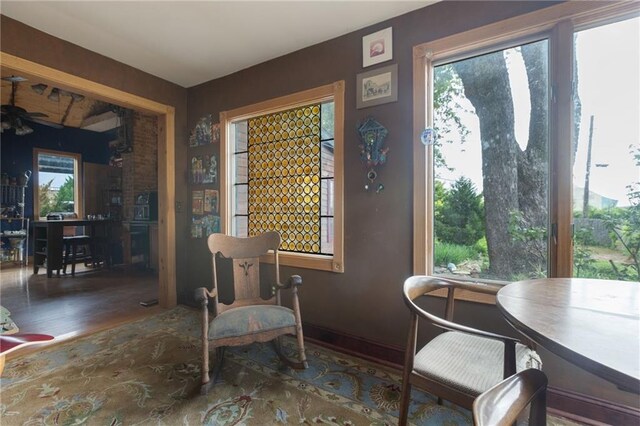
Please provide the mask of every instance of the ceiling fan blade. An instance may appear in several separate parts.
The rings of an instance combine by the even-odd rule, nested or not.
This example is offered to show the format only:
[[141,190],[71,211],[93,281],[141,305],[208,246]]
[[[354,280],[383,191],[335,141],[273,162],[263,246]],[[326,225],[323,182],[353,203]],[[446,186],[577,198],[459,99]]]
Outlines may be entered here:
[[37,118],[27,117],[22,117],[25,119],[32,122],[50,127],[58,129],[62,129],[65,127],[59,124],[43,120]]
[[22,115],[29,118],[41,118],[48,117],[48,115],[40,112],[27,112]]

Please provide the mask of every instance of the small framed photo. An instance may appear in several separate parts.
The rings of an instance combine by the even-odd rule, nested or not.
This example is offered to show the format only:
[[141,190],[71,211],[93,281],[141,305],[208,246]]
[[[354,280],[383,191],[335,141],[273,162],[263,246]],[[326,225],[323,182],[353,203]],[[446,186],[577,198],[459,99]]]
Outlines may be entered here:
[[368,107],[397,101],[397,64],[393,64],[363,73],[357,74],[357,92],[356,107],[359,109]]
[[392,27],[387,28],[363,37],[362,47],[363,51],[363,68],[376,64],[387,61],[392,59],[392,52],[393,48],[392,37]]

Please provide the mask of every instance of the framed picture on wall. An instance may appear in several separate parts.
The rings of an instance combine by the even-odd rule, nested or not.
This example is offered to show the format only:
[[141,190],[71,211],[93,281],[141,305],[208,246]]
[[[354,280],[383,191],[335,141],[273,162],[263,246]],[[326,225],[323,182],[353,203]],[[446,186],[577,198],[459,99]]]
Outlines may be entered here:
[[397,64],[393,64],[366,72],[357,74],[357,91],[356,107],[359,109],[391,102],[397,101]]
[[189,146],[193,147],[203,145],[212,144],[212,115],[207,115],[209,116],[202,117],[191,132],[189,138]]
[[192,214],[196,215],[200,215],[204,214],[204,191],[200,190],[196,190],[198,191],[192,191]]
[[392,53],[393,48],[392,37],[392,27],[387,28],[363,37],[362,42],[363,64],[363,68],[380,63],[391,60],[393,56]]
[[218,190],[206,189],[204,191],[204,213],[218,213],[219,208],[218,205]]

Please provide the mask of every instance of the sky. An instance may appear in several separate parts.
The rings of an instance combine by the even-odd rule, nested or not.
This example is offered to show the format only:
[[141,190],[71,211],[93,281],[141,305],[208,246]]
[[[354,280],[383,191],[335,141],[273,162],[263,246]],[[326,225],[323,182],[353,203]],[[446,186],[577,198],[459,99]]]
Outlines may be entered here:
[[[574,186],[584,187],[590,116],[594,115],[594,125],[590,182],[591,191],[618,201],[618,206],[629,205],[626,186],[633,182],[640,181],[640,169],[634,163],[628,148],[631,144],[640,145],[640,17],[616,23],[582,31],[577,33],[576,50],[578,65],[578,91],[582,104],[581,126],[574,170]],[[452,182],[462,174],[473,181],[478,191],[482,190],[481,156],[478,118],[472,113],[462,113],[462,119],[471,132],[467,143],[460,148],[459,144],[445,145],[443,149],[448,165],[454,168],[453,172],[437,171],[447,182]],[[526,143],[528,131],[528,119],[530,108],[524,65],[521,56],[511,49],[507,56],[514,103],[516,138],[523,149]],[[469,101],[462,99],[461,103],[466,110],[474,111],[473,107]],[[596,167],[596,163],[607,167]]]

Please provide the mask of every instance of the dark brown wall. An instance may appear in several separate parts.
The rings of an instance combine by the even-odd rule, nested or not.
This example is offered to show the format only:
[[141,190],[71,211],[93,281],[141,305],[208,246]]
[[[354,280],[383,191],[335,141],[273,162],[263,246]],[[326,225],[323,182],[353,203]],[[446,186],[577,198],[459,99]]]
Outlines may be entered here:
[[[175,163],[176,183],[176,201],[186,205],[187,195],[184,190],[186,183],[186,151],[179,147],[184,147],[188,133],[186,125],[187,121],[187,89],[111,59],[49,35],[5,16],[0,14],[0,49],[4,52],[99,83],[158,102],[175,107],[175,127],[176,159]],[[186,239],[178,233],[182,231],[178,225],[176,245],[178,286],[183,276],[186,263],[185,245]],[[178,211],[176,221],[180,223],[185,220]]]
[[[440,3],[212,81],[190,88],[188,103],[188,125],[191,130],[200,117],[211,114],[215,117],[223,111],[341,80],[346,81],[345,130],[345,273],[339,274],[301,269],[284,271],[299,273],[304,279],[301,300],[304,322],[346,333],[389,345],[404,347],[408,316],[401,297],[401,284],[412,272],[412,49],[415,45],[552,5],[548,2],[465,2],[453,1]],[[362,36],[393,25],[393,60],[378,66],[398,63],[399,102],[359,110],[355,108],[356,74],[376,67],[362,68],[361,46]],[[385,144],[390,148],[387,164],[380,168],[378,180],[387,188],[380,194],[366,193],[363,188],[366,171],[360,161],[356,127],[367,115],[372,115],[390,130]],[[545,360],[553,385],[635,405],[633,397],[616,392],[614,387],[576,368],[545,352]],[[192,289],[210,281],[210,260],[204,239],[193,241],[190,251],[188,284],[181,288],[180,300],[190,303]],[[466,304],[458,312],[461,320],[470,324],[507,333],[514,333],[504,321],[495,306]]]

